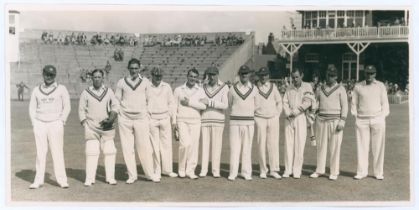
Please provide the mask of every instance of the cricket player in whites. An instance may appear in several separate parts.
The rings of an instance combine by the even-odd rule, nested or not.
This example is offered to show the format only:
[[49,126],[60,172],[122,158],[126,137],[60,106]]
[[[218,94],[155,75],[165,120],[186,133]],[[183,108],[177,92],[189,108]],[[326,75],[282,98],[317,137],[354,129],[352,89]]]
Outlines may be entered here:
[[343,131],[348,110],[348,100],[345,88],[337,83],[337,70],[335,66],[329,66],[329,67],[326,73],[326,83],[317,89],[315,94],[318,104],[318,112],[315,123],[317,139],[317,167],[315,172],[309,176],[312,178],[317,178],[325,173],[326,159],[328,151],[327,148],[329,145],[330,157],[330,171],[329,180],[336,180],[339,174],[340,154],[341,144],[343,135]]
[[296,68],[291,72],[292,83],[285,92],[283,100],[283,105],[284,113],[287,118],[285,121],[285,147],[284,151],[285,155],[285,171],[282,177],[289,177],[292,173],[294,178],[299,179],[301,175],[304,156],[304,151],[307,133],[307,119],[305,113],[315,103],[315,99],[311,84],[302,81],[303,73],[301,69]]
[[124,159],[128,170],[128,178],[126,181],[127,184],[132,184],[138,179],[136,160],[135,150],[137,151],[145,176],[149,180],[156,182],[160,182],[160,180],[154,173],[153,167],[152,146],[149,136],[149,116],[146,98],[146,89],[150,86],[150,82],[147,78],[140,76],[140,60],[133,58],[128,63],[129,76],[124,77],[118,81],[115,92],[115,96],[119,101],[120,106],[118,120],[119,131]]
[[357,156],[358,163],[356,176],[353,178],[359,180],[365,178],[368,174],[368,166],[369,146],[371,141],[371,147],[373,158],[373,172],[376,179],[380,180],[384,180],[383,167],[384,163],[385,141],[385,118],[390,114],[388,99],[385,85],[381,82],[376,80],[376,68],[369,64],[365,69],[365,81],[360,82],[355,85],[352,96],[351,112],[356,118],[356,122]]
[[229,135],[230,139],[230,172],[227,180],[234,181],[238,174],[240,159],[240,153],[241,155],[241,176],[246,180],[252,180],[252,162],[251,155],[252,143],[254,136],[254,116],[256,100],[257,90],[251,82],[249,81],[251,72],[250,68],[244,64],[238,71],[240,81],[236,82],[230,90],[229,93],[230,121]]
[[195,171],[198,161],[199,141],[201,126],[201,110],[204,110],[208,107],[200,100],[206,98],[206,96],[202,88],[197,85],[199,73],[194,67],[193,69],[188,70],[186,83],[176,88],[174,92],[174,95],[176,107],[176,113],[172,119],[173,128],[178,129],[180,143],[179,144],[179,166],[178,173],[181,178],[187,176],[191,179],[197,179]]
[[227,85],[218,79],[219,71],[217,67],[212,66],[212,67],[207,68],[206,73],[208,79],[208,83],[202,86],[207,97],[201,100],[207,107],[202,113],[202,125],[201,129],[202,143],[202,160],[201,171],[199,176],[204,177],[207,175],[210,149],[210,144],[212,153],[211,152],[212,175],[216,178],[220,177],[220,163],[225,117],[225,111],[228,107],[228,93],[229,89]]
[[44,83],[34,88],[32,92],[29,107],[29,113],[34,133],[37,153],[36,160],[36,173],[34,182],[30,185],[29,189],[36,189],[43,185],[44,181],[46,162],[46,158],[48,150],[48,145],[51,152],[56,180],[61,188],[68,188],[67,178],[65,168],[63,145],[64,126],[71,109],[69,94],[65,86],[55,83],[56,73],[56,68],[51,65],[46,65],[43,69],[43,74]]
[[118,107],[118,102],[112,90],[109,88],[103,85],[104,73],[101,69],[95,69],[92,73],[92,77],[93,85],[88,87],[81,93],[79,103],[79,119],[84,128],[86,145],[85,151],[86,155],[86,176],[84,186],[90,186],[95,183],[96,172],[100,153],[100,149],[103,152],[106,178],[106,183],[113,185],[117,184],[117,183],[114,177],[115,171],[115,166],[116,150],[114,142],[115,133],[114,122],[117,117]]
[[164,73],[162,69],[157,67],[155,67],[151,70],[152,82],[146,92],[146,96],[148,103],[148,110],[150,114],[150,136],[153,148],[153,155],[154,171],[157,177],[161,179],[161,174],[171,177],[177,177],[177,174],[173,172],[172,149],[172,137],[171,118],[174,112],[175,104],[173,93],[169,84],[162,81],[162,78]]
[[258,89],[258,93],[256,96],[255,122],[256,126],[256,137],[258,148],[258,157],[260,168],[260,178],[266,179],[268,171],[266,153],[266,151],[268,155],[269,167],[270,171],[269,175],[276,179],[281,179],[281,176],[277,173],[280,171],[279,162],[279,117],[282,111],[282,98],[275,84],[269,82],[270,76],[269,68],[261,67],[257,73],[259,80],[256,85]]

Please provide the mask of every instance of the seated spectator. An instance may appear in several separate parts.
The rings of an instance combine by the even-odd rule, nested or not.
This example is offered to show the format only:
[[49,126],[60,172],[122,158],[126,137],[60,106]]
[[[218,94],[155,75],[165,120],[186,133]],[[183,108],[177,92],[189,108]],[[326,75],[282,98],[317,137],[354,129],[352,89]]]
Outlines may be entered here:
[[54,37],[52,33],[49,33],[48,36],[48,43],[52,44],[53,43]]
[[83,32],[82,34],[82,44],[85,45],[87,44],[87,37]]
[[116,50],[115,48],[114,55],[114,60],[119,62],[123,61],[124,57],[124,53],[121,48],[117,48]]
[[134,39],[135,38],[131,37],[129,39],[129,44],[130,46],[134,46],[135,42],[134,43]]
[[110,41],[108,37],[108,35],[107,33],[104,39],[103,38],[103,42],[105,45],[109,45],[110,43]]
[[110,73],[112,67],[108,59],[107,62],[107,63],[104,69],[107,77],[108,77],[109,73]]
[[46,32],[42,32],[41,39],[44,43],[47,43],[48,39],[48,33]]
[[119,38],[118,44],[122,46],[123,45],[125,45],[125,40],[123,36],[121,35]]
[[97,42],[100,46],[103,42],[103,40],[101,35],[99,33],[97,36]]

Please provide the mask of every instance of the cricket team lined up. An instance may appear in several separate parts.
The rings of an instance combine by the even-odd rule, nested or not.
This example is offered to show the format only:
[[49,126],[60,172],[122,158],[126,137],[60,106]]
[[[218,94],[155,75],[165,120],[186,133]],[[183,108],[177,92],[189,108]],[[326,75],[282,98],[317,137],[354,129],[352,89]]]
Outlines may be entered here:
[[[294,69],[291,74],[292,82],[282,97],[275,84],[270,82],[270,71],[266,68],[261,68],[256,72],[259,79],[254,85],[249,81],[251,69],[243,64],[238,71],[239,80],[230,87],[218,79],[219,71],[216,67],[210,67],[205,71],[206,80],[202,86],[198,85],[199,72],[195,69],[188,70],[186,82],[172,91],[171,86],[163,81],[164,71],[158,67],[151,69],[151,82],[140,74],[140,61],[132,58],[128,63],[129,76],[121,78],[117,83],[115,92],[103,84],[104,72],[98,68],[92,72],[92,85],[81,92],[78,110],[79,118],[84,129],[86,168],[85,186],[90,186],[95,183],[96,172],[100,153],[103,153],[105,166],[106,182],[112,185],[118,184],[115,178],[115,162],[117,151],[114,141],[116,129],[119,133],[123,156],[128,175],[127,184],[133,184],[138,178],[136,158],[137,153],[146,179],[155,182],[160,182],[162,174],[169,177],[186,177],[193,179],[207,176],[211,160],[211,175],[216,178],[220,178],[220,166],[222,146],[223,141],[229,140],[229,173],[228,180],[233,181],[239,176],[247,180],[252,180],[252,156],[258,158],[260,178],[265,179],[269,176],[278,179],[292,176],[297,179],[301,178],[307,132],[317,141],[317,168],[309,177],[316,178],[326,174],[325,168],[328,148],[330,152],[330,167],[329,180],[337,180],[339,175],[340,150],[348,109],[348,102],[345,89],[337,81],[337,69],[333,66],[326,69],[326,83],[314,91],[311,84],[302,81],[304,74],[300,69]],[[57,70],[54,66],[48,65],[43,68],[44,82],[33,90],[29,107],[31,121],[33,126],[37,152],[35,180],[29,187],[35,189],[43,186],[48,145],[52,155],[56,180],[61,188],[68,188],[63,149],[64,126],[71,109],[69,96],[65,87],[55,82]],[[372,144],[374,178],[384,180],[383,166],[384,162],[385,120],[389,113],[389,107],[385,86],[375,79],[376,71],[375,66],[367,66],[365,72],[366,79],[355,86],[352,98],[351,112],[356,118],[356,138],[358,164],[355,179],[360,180],[368,176],[368,157],[370,140]],[[280,134],[279,117],[282,112],[285,116],[284,172],[280,175],[279,139]],[[178,173],[173,170],[173,157],[172,138],[174,132],[179,141]],[[199,154],[202,160],[199,177],[196,173]],[[228,139],[223,139],[224,126],[228,126]],[[257,146],[257,154],[252,154],[252,146],[254,139]],[[227,117],[230,123],[224,123]],[[201,155],[199,148],[202,144]]]

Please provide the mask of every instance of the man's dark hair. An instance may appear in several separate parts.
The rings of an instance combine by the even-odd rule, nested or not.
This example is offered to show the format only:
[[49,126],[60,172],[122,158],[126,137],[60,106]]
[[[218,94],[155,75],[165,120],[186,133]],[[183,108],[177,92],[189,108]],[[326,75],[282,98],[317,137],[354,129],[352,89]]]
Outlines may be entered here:
[[139,64],[137,65],[141,66],[140,60],[136,59],[137,58],[133,58],[131,59],[130,59],[128,63],[128,67],[133,64]]
[[198,77],[199,75],[199,73],[197,69],[193,68],[192,68],[188,70],[187,75],[189,75],[192,71],[192,73],[196,73]]
[[96,72],[100,72],[103,78],[104,74],[104,73],[102,69],[94,69],[91,73],[92,77]]
[[304,74],[303,70],[300,68],[294,68],[292,71],[292,73],[294,73],[298,72],[300,76]]

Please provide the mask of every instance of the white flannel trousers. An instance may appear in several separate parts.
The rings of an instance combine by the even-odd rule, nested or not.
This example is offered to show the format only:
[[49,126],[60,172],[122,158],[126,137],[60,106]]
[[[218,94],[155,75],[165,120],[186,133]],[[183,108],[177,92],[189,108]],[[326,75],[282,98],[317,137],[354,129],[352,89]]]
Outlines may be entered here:
[[172,163],[173,165],[172,148],[172,130],[171,125],[170,118],[166,118],[162,119],[151,119],[150,128],[150,136],[153,148],[153,158],[154,172],[158,178],[162,173],[167,175],[173,172],[173,168]]
[[340,120],[339,119],[331,120],[326,120],[318,118],[317,117],[316,122],[317,159],[317,164],[316,173],[323,174],[325,173],[326,161],[327,153],[328,153],[327,149],[329,146],[330,160],[329,158],[330,164],[330,175],[335,175],[335,176],[339,175],[340,157],[340,151],[342,140],[343,134],[343,130],[337,132],[336,128]]
[[252,162],[251,157],[252,143],[254,135],[254,125],[230,125],[230,167],[230,171],[229,176],[233,178],[237,177],[239,169],[240,157],[241,153],[241,164],[242,162],[241,171],[241,175],[244,177],[251,177],[252,173]]
[[224,124],[219,125],[203,126],[201,131],[202,141],[202,165],[200,174],[206,175],[208,171],[208,167],[210,148],[211,144],[211,153],[212,175],[220,175],[220,163],[222,147],[222,140],[223,136]]
[[196,123],[178,122],[179,136],[180,143],[179,146],[179,166],[178,170],[179,174],[195,175],[195,171],[198,161],[199,140],[201,127],[201,123],[199,122]]
[[150,179],[155,177],[153,167],[152,146],[151,141],[149,137],[149,121],[147,118],[143,119],[138,119],[134,120],[128,119],[121,115],[118,118],[119,133],[122,147],[123,155],[127,168],[129,178],[137,179],[137,170],[135,150],[137,151],[139,158],[141,164],[146,178]]
[[255,117],[256,131],[256,138],[258,146],[258,157],[260,168],[260,174],[267,174],[268,170],[266,158],[266,150],[268,155],[269,167],[272,172],[280,172],[279,161],[279,119],[277,116],[270,118],[265,118]]
[[364,176],[368,176],[368,166],[369,162],[368,158],[370,141],[373,158],[373,170],[374,176],[383,176],[384,155],[385,147],[385,118],[380,116],[381,117],[363,118],[356,117],[356,127],[357,149],[357,161],[358,159],[357,175]]
[[58,120],[50,122],[43,122],[38,120],[34,120],[33,124],[33,128],[35,139],[37,155],[36,156],[36,174],[34,182],[36,183],[43,184],[44,182],[46,163],[46,159],[49,146],[51,152],[56,180],[59,183],[67,183],[67,178],[65,168],[64,156],[63,147],[63,136],[64,132],[63,123],[61,120]]
[[307,123],[305,114],[301,114],[296,117],[290,121],[291,120],[285,120],[285,146],[284,150],[285,156],[284,155],[285,167],[285,174],[294,174],[294,176],[301,176],[304,157],[304,150],[306,141],[307,129]]

